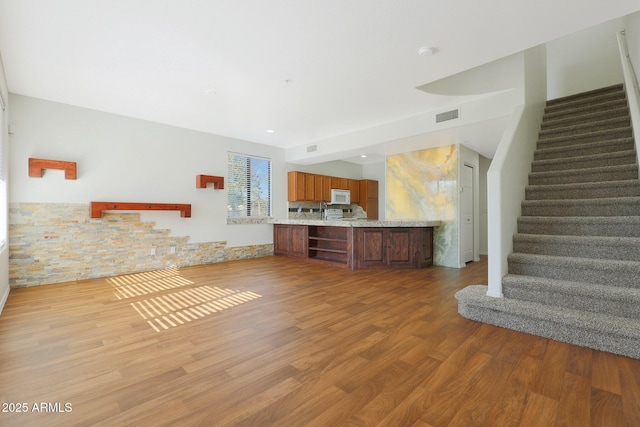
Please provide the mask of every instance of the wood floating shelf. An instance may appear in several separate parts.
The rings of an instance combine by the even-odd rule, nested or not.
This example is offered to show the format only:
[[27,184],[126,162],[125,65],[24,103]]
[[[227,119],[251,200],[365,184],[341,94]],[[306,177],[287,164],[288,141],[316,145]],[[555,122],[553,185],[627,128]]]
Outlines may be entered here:
[[44,169],[53,169],[64,170],[66,179],[76,180],[77,176],[76,162],[31,158],[29,158],[29,177],[35,177],[42,178],[44,173]]
[[207,175],[196,175],[196,188],[206,188],[208,183],[214,183],[214,189],[224,189],[224,177]]
[[169,210],[180,211],[181,217],[190,218],[191,216],[191,204],[180,204],[158,203],[143,203],[121,202],[101,202],[91,201],[91,218],[101,218],[103,211],[112,210]]

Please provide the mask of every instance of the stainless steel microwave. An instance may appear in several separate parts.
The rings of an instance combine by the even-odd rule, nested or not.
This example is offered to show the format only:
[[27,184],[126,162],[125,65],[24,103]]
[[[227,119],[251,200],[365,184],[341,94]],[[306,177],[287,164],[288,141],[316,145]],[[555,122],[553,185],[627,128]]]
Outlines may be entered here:
[[349,204],[351,203],[350,192],[349,190],[335,189],[331,189],[331,199],[330,204]]

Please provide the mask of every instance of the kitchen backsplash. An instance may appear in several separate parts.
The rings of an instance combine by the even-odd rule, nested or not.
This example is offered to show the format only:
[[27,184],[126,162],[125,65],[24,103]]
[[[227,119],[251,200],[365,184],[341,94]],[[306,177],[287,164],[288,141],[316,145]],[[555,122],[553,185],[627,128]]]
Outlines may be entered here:
[[[288,219],[320,219],[320,206],[319,202],[288,202],[289,207],[288,212]],[[357,204],[353,203],[349,205],[329,205],[330,208],[335,209],[343,209],[343,214],[345,218],[355,217],[356,218],[366,218],[366,212]]]

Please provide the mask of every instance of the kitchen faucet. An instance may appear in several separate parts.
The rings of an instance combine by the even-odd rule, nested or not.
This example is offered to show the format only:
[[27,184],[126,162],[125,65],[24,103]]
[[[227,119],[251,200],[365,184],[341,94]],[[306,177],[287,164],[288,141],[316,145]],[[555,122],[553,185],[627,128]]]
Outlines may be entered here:
[[[325,200],[321,200],[319,209],[320,211],[320,219],[322,220],[326,219],[326,213],[328,205],[326,201]],[[324,212],[323,209],[323,203],[324,205]]]

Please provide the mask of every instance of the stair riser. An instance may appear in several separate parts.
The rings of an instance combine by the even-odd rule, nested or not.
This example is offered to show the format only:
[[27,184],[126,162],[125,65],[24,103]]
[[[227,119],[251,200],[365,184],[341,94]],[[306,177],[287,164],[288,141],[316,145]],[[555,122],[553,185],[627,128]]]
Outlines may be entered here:
[[640,196],[640,185],[628,186],[615,186],[613,185],[609,188],[594,188],[574,189],[570,191],[562,190],[547,190],[538,188],[526,190],[526,200],[550,200],[573,199],[591,199],[600,198],[623,197],[629,197]]
[[582,264],[578,267],[556,266],[552,264],[541,264],[526,262],[515,262],[511,260],[508,263],[508,269],[510,274],[515,274],[540,277],[545,277],[551,279],[590,283],[640,289],[640,282],[637,277],[640,277],[640,269],[635,269],[631,268],[625,269],[605,269],[589,268]]
[[634,237],[640,237],[640,227],[621,223],[612,224],[594,223],[583,224],[577,223],[549,223],[547,222],[541,223],[518,221],[518,233],[552,235],[585,236]]
[[536,174],[530,174],[529,179],[529,185],[548,185],[559,184],[582,183],[637,179],[638,177],[638,168],[635,164],[634,167],[626,170],[621,170],[594,172],[590,169],[585,171],[572,174],[566,173],[564,174],[550,175],[542,173]]
[[640,245],[589,245],[579,244],[535,241],[537,242],[516,240],[514,242],[513,251],[517,253],[537,254],[542,255],[574,257],[597,259],[604,259],[634,261],[640,260]]
[[584,94],[569,98],[549,100],[545,109],[545,113],[552,113],[568,109],[578,108],[611,101],[618,101],[622,99],[626,99],[626,95],[623,90],[612,90],[612,91],[595,94]]
[[505,298],[511,298],[534,302],[547,305],[551,305],[573,309],[624,317],[634,319],[640,319],[640,305],[638,301],[626,302],[618,300],[609,300],[596,296],[574,295],[565,293],[558,291],[551,291],[547,290],[539,291],[531,289],[523,289],[516,286],[503,284],[503,294]]
[[577,204],[546,204],[542,206],[523,202],[522,211],[522,216],[548,216],[555,217],[578,216],[582,217],[595,216],[636,216],[640,211],[640,203],[617,204],[613,204],[608,205],[599,203],[588,203],[588,202]]
[[561,118],[545,116],[541,125],[541,130],[548,130],[577,125],[589,122],[594,122],[623,117],[628,117],[630,111],[626,108],[610,109],[606,110],[581,113],[573,112],[575,113]]
[[623,140],[590,147],[570,146],[563,150],[545,151],[547,150],[537,150],[534,154],[534,160],[545,160],[565,158],[588,155],[610,153],[621,151],[635,150],[635,147],[633,141]]
[[613,119],[602,122],[595,122],[591,124],[586,124],[573,127],[564,127],[555,129],[541,130],[539,134],[541,139],[553,137],[572,136],[590,132],[594,132],[613,129],[616,129],[631,126],[630,119],[628,117],[621,119]]
[[634,358],[640,359],[640,342],[632,337],[588,330],[577,326],[564,324],[561,319],[548,318],[542,319],[528,317],[526,313],[520,314],[514,314],[466,303],[459,301],[458,312],[465,318],[481,322],[559,341]]
[[620,98],[622,99],[609,100],[595,104],[590,104],[579,107],[561,109],[554,112],[546,112],[543,118],[543,123],[547,121],[560,120],[560,119],[574,117],[578,115],[601,112],[622,108],[628,108],[628,104],[626,98]]
[[615,139],[626,138],[632,138],[632,130],[630,126],[625,128],[622,128],[607,130],[603,132],[579,134],[566,137],[543,138],[539,138],[536,148],[541,149],[557,147],[561,147],[585,143],[598,142]]
[[612,166],[616,166],[632,164],[636,163],[636,157],[635,153],[630,153],[626,155],[606,156],[602,156],[596,159],[579,159],[575,158],[564,161],[545,163],[540,163],[536,162],[532,163],[532,172],[537,172],[560,171],[571,169],[582,169]]

